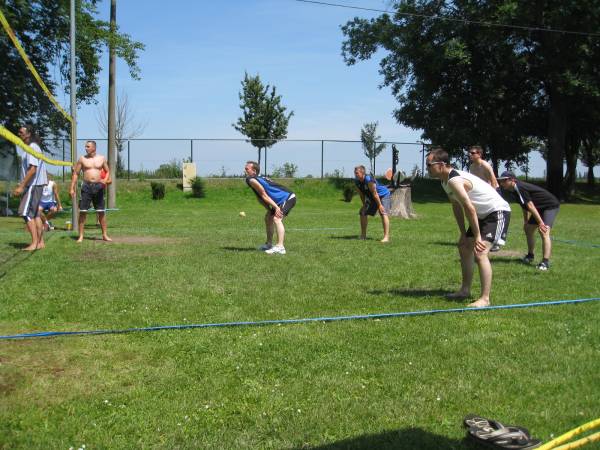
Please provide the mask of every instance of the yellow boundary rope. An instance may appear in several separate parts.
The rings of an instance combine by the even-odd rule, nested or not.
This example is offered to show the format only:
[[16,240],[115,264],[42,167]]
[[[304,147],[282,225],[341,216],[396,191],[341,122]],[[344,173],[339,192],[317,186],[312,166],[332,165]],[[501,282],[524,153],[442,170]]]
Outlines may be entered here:
[[573,437],[586,431],[596,428],[600,426],[600,418],[598,418],[574,429],[537,448],[537,450],[572,450],[593,442],[600,441],[600,432],[591,435],[570,443],[563,445],[561,445]]
[[52,165],[65,166],[72,166],[71,162],[55,160],[50,159],[44,155],[34,150],[28,145],[23,142],[20,138],[9,131],[4,126],[0,125],[0,136],[20,147],[25,151],[31,154],[37,158],[42,160]]
[[59,104],[41,78],[28,57],[10,26],[1,10],[0,11],[0,21],[3,27],[24,61],[27,67],[50,100],[59,110],[62,114],[69,122],[73,123],[73,119]]

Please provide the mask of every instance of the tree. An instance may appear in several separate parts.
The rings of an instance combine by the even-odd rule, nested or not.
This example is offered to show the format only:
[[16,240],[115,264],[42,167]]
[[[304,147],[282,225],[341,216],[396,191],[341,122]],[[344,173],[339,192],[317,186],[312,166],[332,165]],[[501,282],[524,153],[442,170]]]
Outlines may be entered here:
[[286,107],[281,104],[281,96],[276,94],[276,88],[269,85],[263,86],[258,73],[254,78],[246,73],[242,82],[242,89],[239,94],[240,104],[243,114],[233,126],[239,132],[249,138],[252,145],[258,149],[258,160],[259,166],[261,161],[261,150],[269,148],[278,141],[287,137],[287,128],[293,111],[286,115]]
[[375,161],[377,156],[385,149],[386,145],[383,143],[376,142],[382,137],[377,135],[377,130],[378,122],[371,123],[366,123],[361,130],[361,140],[365,156],[370,160],[370,170],[371,174],[375,175]]
[[[131,107],[126,93],[122,92],[117,98],[116,123],[116,133],[115,142],[118,154],[117,159],[117,176],[121,177],[124,171],[124,165],[122,153],[126,142],[141,135],[146,127],[145,123],[136,122],[135,118],[135,114]],[[106,134],[108,131],[108,118],[106,106],[101,102],[96,112],[96,117],[98,125],[102,133]]]
[[588,168],[587,178],[587,182],[589,186],[595,185],[594,172],[594,167],[600,164],[600,139],[593,140],[591,139],[587,139],[583,141],[580,153],[580,159],[583,164]]
[[[56,97],[60,92],[69,93],[69,39],[69,0],[37,0],[25,2],[16,0],[1,0],[1,8],[16,36],[46,85]],[[47,98],[27,68],[4,31],[0,29],[0,78],[5,81],[0,84],[0,123],[15,130],[20,124],[27,122],[34,123],[41,134],[51,134],[55,136],[68,130],[68,123]],[[97,0],[80,0],[76,2],[77,38],[76,50],[77,102],[92,103],[99,90],[98,76],[101,69],[100,57],[109,41],[114,42],[118,56],[125,60],[134,79],[139,79],[139,69],[137,65],[138,52],[143,50],[144,46],[126,34],[118,32],[111,34],[108,22],[95,19]],[[58,77],[51,76],[56,72]]]
[[[595,33],[594,17],[600,14],[600,5],[592,0],[570,0],[562,2],[505,0],[478,0],[440,1],[394,1],[395,15],[385,14],[370,20],[356,18],[341,28],[346,37],[342,48],[344,59],[348,65],[373,57],[381,47],[386,53],[380,63],[385,85],[390,86],[400,105],[394,114],[398,122],[416,129],[423,129],[423,138],[443,145],[455,156],[471,143],[477,143],[489,149],[495,168],[499,160],[521,163],[531,149],[532,141],[546,141],[548,148],[547,172],[549,188],[555,193],[561,194],[563,175],[562,170],[570,129],[575,122],[570,114],[574,107],[600,96],[600,78],[596,73],[600,58],[600,45],[598,38],[584,33]],[[519,28],[484,26],[485,22],[513,25],[531,25],[538,28],[534,30]],[[543,28],[574,30],[583,34],[549,32]]]

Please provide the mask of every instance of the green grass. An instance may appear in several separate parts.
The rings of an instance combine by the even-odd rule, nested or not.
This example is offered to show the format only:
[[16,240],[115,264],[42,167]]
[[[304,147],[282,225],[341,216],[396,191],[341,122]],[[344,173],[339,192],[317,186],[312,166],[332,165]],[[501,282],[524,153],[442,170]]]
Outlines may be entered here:
[[[426,449],[474,448],[463,440],[462,417],[471,411],[527,427],[543,441],[600,416],[600,301],[586,304],[392,319],[255,327],[224,328],[0,341],[0,448],[93,448]],[[438,182],[417,184],[413,191],[418,220],[392,220],[392,243],[382,246],[380,220],[371,218],[368,241],[357,241],[359,199],[345,203],[336,184],[314,180],[289,181],[298,194],[298,204],[287,220],[286,256],[268,256],[253,250],[264,241],[263,211],[242,180],[209,180],[206,199],[189,199],[169,182],[165,200],[152,202],[149,182],[120,182],[119,211],[109,214],[109,234],[117,240],[111,244],[99,242],[99,228],[87,227],[88,240],[78,246],[65,231],[50,232],[47,249],[29,256],[19,253],[28,240],[19,219],[0,219],[0,333],[4,335],[49,330],[64,331],[333,316],[453,308],[467,304],[447,301],[442,295],[457,287],[460,275],[456,249],[457,229]],[[600,248],[555,242],[552,270],[544,274],[517,262],[526,245],[516,204],[505,255],[493,256],[494,280],[491,300],[498,305],[556,299],[600,297]],[[600,245],[600,206],[592,204],[563,204],[553,234],[560,239]]]

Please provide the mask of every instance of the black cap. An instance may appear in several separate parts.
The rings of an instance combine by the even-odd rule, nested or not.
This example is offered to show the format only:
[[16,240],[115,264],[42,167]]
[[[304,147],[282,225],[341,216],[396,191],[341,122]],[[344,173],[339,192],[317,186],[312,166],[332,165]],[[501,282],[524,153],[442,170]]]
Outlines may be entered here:
[[509,171],[505,171],[498,177],[496,178],[499,180],[512,179],[516,179],[516,177],[513,172]]

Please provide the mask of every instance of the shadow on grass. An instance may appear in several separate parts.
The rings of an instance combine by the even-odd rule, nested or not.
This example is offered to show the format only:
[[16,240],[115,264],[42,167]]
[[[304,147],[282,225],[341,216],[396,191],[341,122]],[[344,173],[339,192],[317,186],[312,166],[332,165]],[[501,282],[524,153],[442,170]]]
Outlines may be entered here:
[[368,294],[375,295],[388,295],[392,296],[415,297],[441,297],[448,301],[458,302],[462,302],[468,299],[462,299],[446,298],[447,295],[455,292],[453,290],[439,289],[425,289],[421,288],[413,289],[407,289],[395,288],[397,289],[381,290],[371,290],[367,291]]
[[9,243],[7,244],[15,249],[20,250],[28,246],[30,244],[26,243]]
[[258,250],[254,247],[242,247],[224,246],[226,247],[221,247],[222,250],[237,252],[258,252]]
[[442,241],[435,241],[431,243],[438,246],[457,247],[457,243],[456,242]]
[[[330,239],[347,240],[360,240],[359,235],[346,235],[342,236],[338,235],[330,235],[329,237]],[[368,236],[367,238],[363,240],[372,241],[377,240]]]
[[360,450],[369,450],[373,449],[384,450],[407,450],[422,449],[441,450],[464,449],[476,449],[480,448],[465,438],[460,440],[452,439],[423,430],[419,428],[409,428],[393,431],[389,431],[377,434],[365,435],[318,446],[307,446],[297,447],[297,450],[303,449],[318,450],[343,450],[347,449]]

